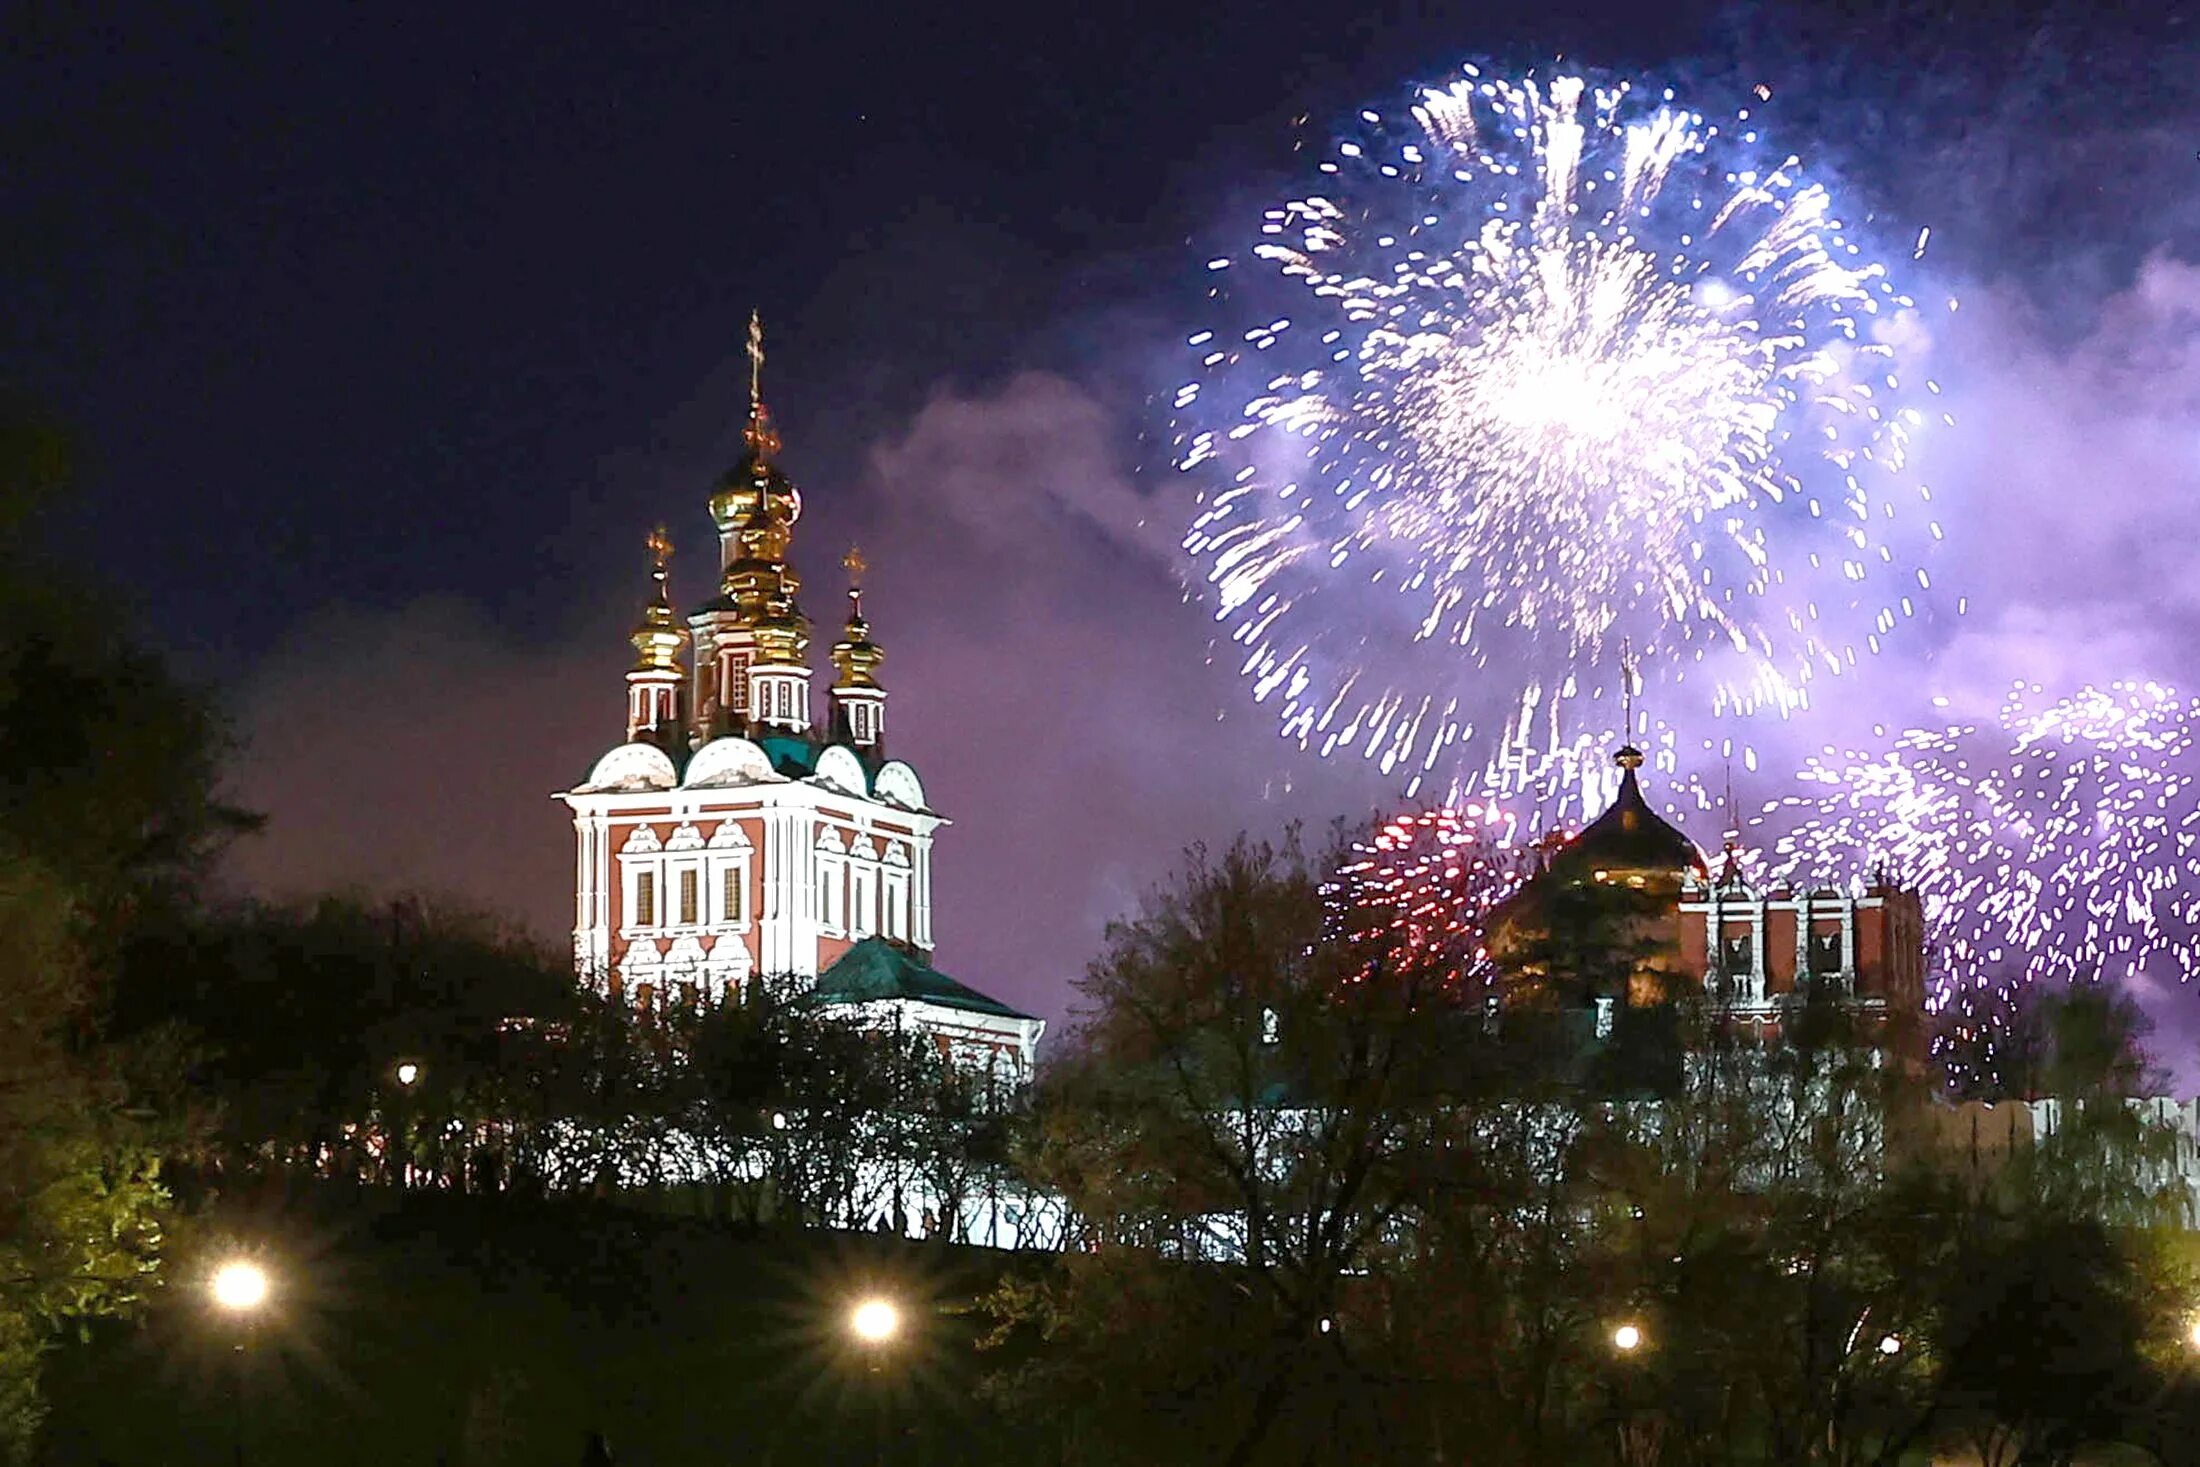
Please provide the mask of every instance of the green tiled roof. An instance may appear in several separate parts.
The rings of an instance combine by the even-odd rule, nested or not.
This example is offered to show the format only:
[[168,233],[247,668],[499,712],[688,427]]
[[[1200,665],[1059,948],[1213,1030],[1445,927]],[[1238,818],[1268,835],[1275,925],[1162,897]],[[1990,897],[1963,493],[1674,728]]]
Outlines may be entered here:
[[819,749],[806,735],[766,734],[754,740],[764,751],[778,772],[793,777],[802,777],[814,772]]
[[857,1003],[900,998],[920,1000],[956,1009],[1013,1019],[1033,1018],[978,992],[939,972],[912,952],[877,936],[859,941],[818,977],[815,992],[821,1001],[829,1003]]

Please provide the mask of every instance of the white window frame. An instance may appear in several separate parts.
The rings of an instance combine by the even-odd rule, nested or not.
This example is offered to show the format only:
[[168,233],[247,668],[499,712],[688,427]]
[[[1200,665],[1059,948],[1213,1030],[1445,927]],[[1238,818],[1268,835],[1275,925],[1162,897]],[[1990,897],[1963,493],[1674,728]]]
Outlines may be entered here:
[[752,655],[743,649],[727,649],[724,653],[721,699],[729,712],[746,716],[750,710],[749,677]]
[[847,936],[858,941],[876,934],[879,887],[879,868],[874,861],[851,859],[849,865],[849,906]]
[[[621,937],[662,931],[666,905],[663,844],[655,829],[647,824],[640,824],[629,831],[618,852],[621,889]],[[646,873],[651,877],[652,899],[648,921],[639,921],[641,877]]]
[[[750,887],[752,846],[746,833],[733,818],[722,820],[708,841],[707,890],[704,900],[707,925],[715,929],[745,931],[751,926],[755,901]],[[738,913],[729,913],[725,899],[726,883],[730,874],[738,885],[741,901]]]
[[[707,893],[704,888],[704,863],[700,855],[684,858],[671,858],[665,864],[665,888],[667,921],[662,924],[666,929],[688,931],[700,930],[707,922]],[[683,911],[682,888],[686,878],[692,878],[695,884],[695,897],[692,914]]]
[[[710,867],[712,877],[709,894],[710,926],[744,932],[751,925],[750,862],[748,852],[718,857]],[[728,911],[726,900],[727,884],[730,877],[739,895],[739,910]]]
[[819,926],[822,935],[838,937],[846,934],[849,863],[841,837],[829,828],[819,838],[814,853],[814,866]]
[[880,887],[881,903],[879,930],[889,941],[910,942],[912,914],[910,910],[911,873],[908,858],[902,847],[897,843],[888,847]]

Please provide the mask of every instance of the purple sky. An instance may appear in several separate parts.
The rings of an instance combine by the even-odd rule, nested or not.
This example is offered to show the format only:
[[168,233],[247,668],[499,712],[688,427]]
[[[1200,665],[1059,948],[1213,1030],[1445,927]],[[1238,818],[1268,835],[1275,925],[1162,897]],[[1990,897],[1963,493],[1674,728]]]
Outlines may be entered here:
[[[807,480],[799,436],[784,455],[811,505],[794,545],[813,613],[827,626],[838,608],[838,556],[852,536],[874,562],[867,605],[889,658],[890,737],[955,823],[938,847],[940,963],[1003,998],[1058,1019],[1106,920],[1129,909],[1190,841],[1372,809],[1392,791],[1357,758],[1314,759],[1279,740],[1227,665],[1209,664],[1205,614],[1182,600],[1175,549],[1182,485],[1133,479],[1126,463],[1138,428],[1073,379],[1032,372],[970,392],[945,388],[870,444],[853,486]],[[1943,646],[1898,642],[1837,705],[1794,727],[1737,726],[1768,750],[1866,736],[1871,725],[1990,715],[2015,673],[2063,690],[2120,677],[2154,677],[2200,688],[2200,646],[2190,634],[2200,589],[2200,270],[2159,255],[2083,329],[2051,343],[2026,306],[1987,287],[1938,323],[1932,354],[1959,422],[1926,450],[1972,611]],[[570,846],[562,809],[548,800],[619,735],[624,634],[643,584],[639,545],[574,547],[591,598],[547,644],[520,639],[456,598],[426,598],[388,613],[327,616],[299,631],[254,680],[245,723],[256,745],[240,792],[276,818],[239,867],[254,882],[305,889],[338,882],[445,889],[519,914],[552,933],[569,923]],[[708,461],[697,456],[688,485],[653,497],[685,546],[676,583],[689,600],[703,593],[710,548],[703,507]],[[2163,1056],[2189,1078],[2194,989],[2150,991]],[[697,396],[728,401],[729,362]]]
[[[2154,676],[2200,690],[2200,244],[2200,57],[2177,9],[2040,0],[1973,8],[1579,0],[1505,10],[1466,4],[965,5],[950,26],[844,27],[800,7],[570,7],[343,10],[48,9],[0,54],[0,137],[10,161],[0,371],[81,428],[89,460],[69,553],[97,566],[146,633],[229,694],[247,740],[237,792],[272,818],[235,870],[275,891],[339,884],[449,892],[509,911],[555,937],[569,924],[570,833],[550,792],[570,785],[620,732],[625,636],[645,588],[642,534],[669,523],[683,602],[709,590],[708,485],[733,456],[743,403],[742,325],[761,305],[771,341],[766,383],[809,507],[795,544],[822,650],[839,615],[839,556],[855,539],[875,564],[868,607],[889,656],[890,736],[956,823],[938,848],[940,962],[976,985],[1057,1018],[1105,923],[1167,874],[1185,842],[1373,810],[1394,791],[1358,760],[1315,761],[1280,741],[1182,598],[1175,547],[1189,508],[1155,451],[1210,249],[1305,175],[1299,144],[1356,107],[1471,56],[1586,58],[1703,91],[1773,84],[1769,121],[1899,251],[1930,222],[1932,269],[1963,309],[1933,318],[1932,364],[1960,421],[1923,447],[1951,539],[1934,575],[1971,596],[1960,627],[1895,643],[1864,678],[1831,686],[1807,725],[1736,731],[1768,751],[1866,740],[1872,726],[1990,712],[2015,674],[2049,687]],[[2151,996],[2192,1081],[2194,989]]]

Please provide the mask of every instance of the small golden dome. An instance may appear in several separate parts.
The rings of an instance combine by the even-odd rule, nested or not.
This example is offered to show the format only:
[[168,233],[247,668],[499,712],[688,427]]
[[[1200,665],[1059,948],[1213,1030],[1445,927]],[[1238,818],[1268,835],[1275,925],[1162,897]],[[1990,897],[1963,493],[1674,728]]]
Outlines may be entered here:
[[885,658],[884,651],[871,641],[868,624],[862,614],[861,601],[863,592],[861,578],[868,565],[858,548],[852,547],[842,561],[852,578],[848,593],[850,607],[843,638],[832,648],[832,658],[836,671],[836,687],[850,689],[877,689],[876,671]]
[[688,643],[688,634],[670,604],[668,584],[669,562],[674,547],[665,528],[660,525],[645,541],[652,557],[653,595],[630,639],[638,655],[633,671],[679,671],[679,655]]

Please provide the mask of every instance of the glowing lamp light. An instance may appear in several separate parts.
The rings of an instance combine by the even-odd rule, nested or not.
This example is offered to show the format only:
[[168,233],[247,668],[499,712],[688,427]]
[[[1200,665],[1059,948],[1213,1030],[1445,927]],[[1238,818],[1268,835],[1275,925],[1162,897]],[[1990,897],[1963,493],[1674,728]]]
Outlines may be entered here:
[[1902,1348],[1901,1340],[1895,1335],[1889,1334],[1882,1337],[1878,1344],[1878,1350],[1882,1355],[1891,1357],[1898,1354]]
[[2187,1336],[2188,1342],[2193,1349],[2200,1350],[2200,1316],[2196,1316],[2189,1327]]
[[395,1077],[401,1086],[409,1088],[416,1084],[421,1074],[421,1068],[416,1062],[406,1061],[396,1065]]
[[211,1290],[214,1301],[224,1309],[239,1313],[255,1310],[265,1302],[270,1288],[268,1275],[260,1266],[249,1261],[235,1260],[223,1264],[213,1275]]
[[858,1304],[850,1315],[850,1327],[854,1335],[865,1344],[874,1345],[883,1344],[898,1333],[901,1324],[899,1310],[890,1302],[881,1298],[870,1298]]
[[1630,1322],[1619,1326],[1614,1330],[1611,1337],[1613,1346],[1622,1353],[1631,1353],[1639,1348],[1643,1342],[1643,1334],[1639,1327]]

